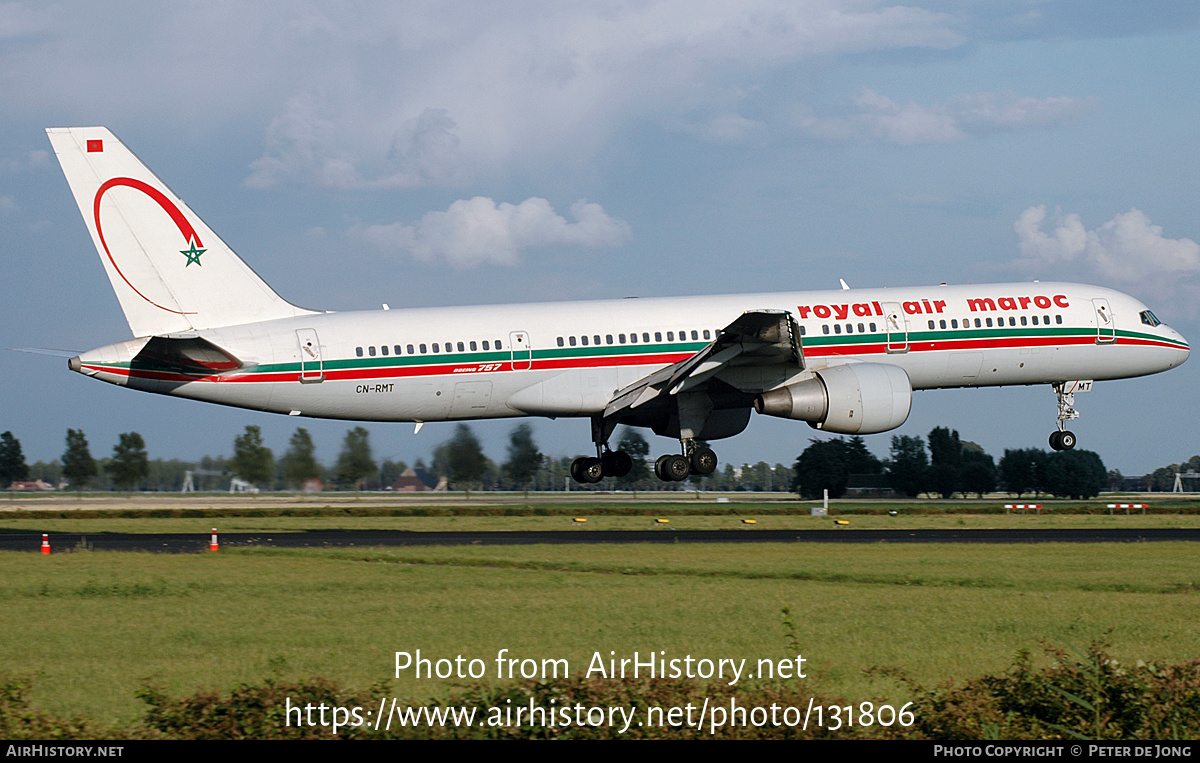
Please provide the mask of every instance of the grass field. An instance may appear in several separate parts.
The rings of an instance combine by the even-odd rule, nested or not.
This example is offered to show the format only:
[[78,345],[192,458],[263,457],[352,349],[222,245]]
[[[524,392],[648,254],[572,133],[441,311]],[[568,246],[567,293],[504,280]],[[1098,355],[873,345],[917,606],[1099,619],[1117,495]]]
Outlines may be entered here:
[[[505,647],[513,657],[567,658],[573,674],[583,673],[593,653],[666,651],[668,657],[786,658],[790,652],[780,610],[790,609],[814,691],[855,701],[870,699],[901,703],[906,690],[891,679],[864,675],[865,668],[894,665],[927,685],[1004,669],[1018,650],[1107,638],[1121,661],[1180,661],[1198,656],[1200,557],[1193,543],[1107,545],[795,545],[542,546],[313,550],[251,549],[192,555],[83,552],[46,557],[27,553],[0,553],[1,655],[8,675],[31,676],[38,706],[104,720],[129,719],[141,712],[135,691],[150,684],[178,694],[203,687],[227,689],[243,681],[321,675],[362,688],[393,676],[393,652],[422,650],[422,656],[493,659]],[[389,691],[416,698],[444,693],[446,682],[406,677],[390,683]],[[140,521],[144,530],[157,531],[168,520]],[[1124,521],[1123,517],[1089,517],[1089,521]]]

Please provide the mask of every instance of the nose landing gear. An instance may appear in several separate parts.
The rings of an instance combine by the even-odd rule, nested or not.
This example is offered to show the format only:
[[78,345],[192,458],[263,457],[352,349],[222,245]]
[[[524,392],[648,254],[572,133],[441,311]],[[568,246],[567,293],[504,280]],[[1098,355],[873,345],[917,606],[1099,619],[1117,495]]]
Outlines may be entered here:
[[1073,408],[1074,402],[1074,391],[1090,391],[1091,381],[1085,382],[1062,382],[1052,385],[1058,401],[1057,430],[1049,435],[1049,446],[1056,451],[1068,451],[1074,449],[1077,441],[1075,434],[1065,429],[1065,422],[1078,418],[1080,414]]

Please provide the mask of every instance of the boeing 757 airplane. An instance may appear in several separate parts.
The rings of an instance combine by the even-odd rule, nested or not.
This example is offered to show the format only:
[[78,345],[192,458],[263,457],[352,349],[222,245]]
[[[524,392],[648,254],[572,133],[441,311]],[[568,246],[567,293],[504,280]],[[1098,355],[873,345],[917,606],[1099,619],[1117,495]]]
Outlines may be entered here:
[[659,457],[654,472],[664,482],[714,472],[718,456],[702,443],[742,433],[753,413],[793,419],[835,434],[871,434],[895,429],[907,421],[914,389],[1050,384],[1058,400],[1057,427],[1048,440],[1055,450],[1070,450],[1077,440],[1065,423],[1078,417],[1072,397],[1097,381],[1149,375],[1177,367],[1190,356],[1187,341],[1134,297],[1102,287],[1065,283],[1044,283],[851,289],[717,296],[333,313],[297,307],[282,299],[105,127],[46,130],[134,337],[70,358],[72,371],[134,389],[295,416],[378,421],[423,422],[529,416],[590,418],[596,456],[576,459],[570,472],[581,483],[629,473],[631,457],[607,445],[616,424],[639,426],[680,441],[680,452]]

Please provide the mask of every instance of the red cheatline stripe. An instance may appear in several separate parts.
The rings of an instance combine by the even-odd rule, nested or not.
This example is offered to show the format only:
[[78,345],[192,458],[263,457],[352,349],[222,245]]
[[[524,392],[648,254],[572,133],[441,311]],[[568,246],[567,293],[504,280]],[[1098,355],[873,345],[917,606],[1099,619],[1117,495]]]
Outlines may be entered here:
[[[514,371],[511,361],[504,361],[495,369],[496,363],[444,364],[347,369],[325,369],[326,380],[349,380],[398,378],[480,373],[485,366],[490,373]],[[909,343],[910,352],[924,352],[969,349],[1017,348],[1030,346],[1087,345],[1094,342],[1094,335],[1077,336],[1034,337],[949,340]],[[637,365],[665,365],[691,358],[692,352],[537,359],[532,361],[532,370],[549,370]],[[93,365],[86,365],[87,369],[125,376],[181,382],[202,381],[229,383],[259,383],[296,381],[299,377],[299,371],[195,376],[175,373]],[[886,351],[886,343],[822,346],[804,348],[807,357],[884,355]],[[1132,339],[1121,337],[1118,344],[1182,349],[1175,345],[1153,340]]]

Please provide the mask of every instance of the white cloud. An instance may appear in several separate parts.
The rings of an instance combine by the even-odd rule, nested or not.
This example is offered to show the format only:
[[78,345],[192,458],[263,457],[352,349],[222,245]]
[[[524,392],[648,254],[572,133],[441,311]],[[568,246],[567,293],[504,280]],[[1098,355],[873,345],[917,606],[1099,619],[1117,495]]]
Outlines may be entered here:
[[530,162],[584,162],[616,131],[629,124],[674,124],[684,115],[712,114],[711,138],[734,139],[749,126],[729,117],[764,78],[816,59],[879,51],[951,49],[966,42],[953,15],[879,0],[654,0],[609,4],[534,2],[387,3],[285,2],[188,4],[99,4],[65,0],[32,14],[33,3],[0,3],[0,33],[20,42],[0,49],[0,87],[10,114],[58,113],[65,119],[136,120],[156,126],[204,134],[229,124],[263,124],[265,149],[250,171],[249,182],[259,186],[285,182],[356,187],[444,184]]
[[267,153],[251,164],[252,173],[245,182],[251,187],[264,188],[288,181],[340,189],[400,188],[452,183],[458,175],[458,137],[453,133],[454,123],[443,109],[425,109],[420,115],[403,123],[394,135],[388,153],[374,162],[364,161],[340,146],[343,136],[334,116],[321,114],[319,107],[310,95],[290,98],[284,113],[271,122],[267,130]]
[[764,135],[766,131],[766,125],[762,122],[750,119],[733,112],[725,112],[709,119],[693,124],[685,124],[684,129],[689,132],[705,140],[716,142],[737,143],[756,137]]
[[818,137],[837,140],[875,140],[902,145],[956,142],[971,136],[1062,124],[1099,107],[1098,99],[1061,96],[1038,99],[1011,93],[969,93],[955,96],[944,103],[927,106],[911,101],[903,104],[865,87],[852,103],[858,113],[845,116],[817,117],[808,112],[797,122]]
[[1162,227],[1153,224],[1145,213],[1135,208],[1116,216],[1093,230],[1086,230],[1079,215],[1057,212],[1052,231],[1044,232],[1048,209],[1043,205],[1030,207],[1021,214],[1014,225],[1022,257],[1014,264],[1030,271],[1041,271],[1052,269],[1092,272],[1104,280],[1138,285],[1159,294],[1167,293],[1183,279],[1200,274],[1200,245],[1188,238],[1173,239],[1164,237]]
[[571,206],[572,223],[557,213],[546,199],[532,197],[518,204],[498,203],[486,196],[453,202],[446,211],[429,212],[415,225],[402,224],[374,225],[352,232],[378,248],[387,251],[406,251],[419,260],[430,263],[442,261],[460,270],[484,264],[516,265],[524,250],[554,245],[589,247],[611,247],[621,245],[631,237],[632,232],[628,224],[607,214],[600,205],[580,200]]
[[0,160],[0,172],[11,173],[16,173],[31,169],[47,166],[48,163],[49,151],[39,149],[30,151],[17,158],[12,158]]

